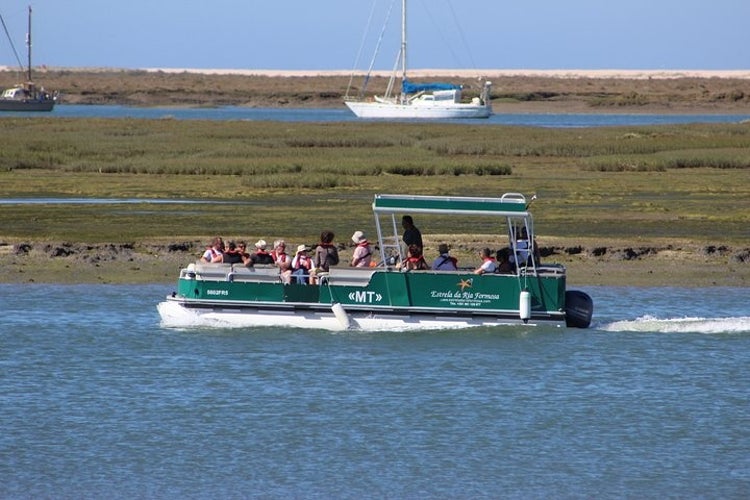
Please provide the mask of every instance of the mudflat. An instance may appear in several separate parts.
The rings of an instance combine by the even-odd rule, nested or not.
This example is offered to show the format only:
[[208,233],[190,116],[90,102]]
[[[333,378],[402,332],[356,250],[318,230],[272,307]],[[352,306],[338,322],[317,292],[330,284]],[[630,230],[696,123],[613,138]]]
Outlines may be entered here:
[[[414,70],[410,77],[416,82],[443,78],[464,86],[464,97],[477,96],[485,79],[493,81],[492,99],[495,112],[619,112],[636,113],[663,112],[686,113],[747,113],[750,109],[750,71],[595,71],[573,70],[541,71],[519,70]],[[344,97],[357,97],[362,89],[363,75],[339,71],[186,70],[164,69],[139,70],[96,69],[57,69],[37,72],[37,80],[47,88],[60,91],[62,104],[115,104],[139,106],[219,106],[230,105],[260,107],[341,107]],[[367,95],[384,93],[389,77],[380,71],[368,78]],[[0,84],[11,86],[19,82],[17,72],[0,70]]]
[[[715,286],[750,287],[750,247],[740,249],[725,246],[697,245],[688,242],[658,246],[628,246],[625,242],[599,241],[596,246],[581,246],[576,238],[571,238],[568,245],[558,238],[557,243],[565,246],[539,244],[543,255],[542,262],[553,262],[566,265],[568,284],[582,286],[647,286],[708,287]],[[166,285],[174,284],[181,268],[196,260],[205,247],[204,240],[166,242],[144,241],[133,244],[95,244],[39,241],[11,244],[0,244],[0,283],[51,283],[72,284],[83,283],[116,284],[162,283]],[[477,250],[493,243],[455,241],[451,253],[457,257],[462,267],[478,266]],[[342,241],[339,245],[342,266],[347,264],[352,254],[352,246]],[[425,240],[426,255],[432,259],[437,255],[435,241]]]

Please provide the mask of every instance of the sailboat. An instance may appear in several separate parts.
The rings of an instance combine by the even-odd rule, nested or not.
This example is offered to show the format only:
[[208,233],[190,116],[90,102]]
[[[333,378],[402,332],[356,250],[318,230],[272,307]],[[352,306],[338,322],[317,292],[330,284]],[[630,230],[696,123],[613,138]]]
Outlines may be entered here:
[[[28,58],[27,67],[25,70],[27,81],[23,83],[4,90],[0,96],[0,111],[52,111],[57,99],[57,93],[49,93],[42,87],[37,87],[32,78],[31,51],[32,44],[31,39],[31,22],[32,10],[30,5],[28,8],[28,29],[26,41]],[[4,21],[0,15],[3,27],[12,47],[17,59],[18,57]],[[19,60],[19,64],[23,71],[23,66]]]
[[[415,83],[408,80],[407,73],[407,0],[401,0],[401,40],[400,49],[396,65],[389,81],[385,95],[375,97],[371,100],[362,100],[369,74],[365,78],[365,83],[359,98],[346,97],[345,104],[358,118],[431,119],[488,118],[492,113],[490,100],[491,82],[485,82],[479,97],[475,97],[469,102],[462,102],[461,86],[447,83]],[[393,89],[398,78],[401,82],[401,93],[394,96]]]

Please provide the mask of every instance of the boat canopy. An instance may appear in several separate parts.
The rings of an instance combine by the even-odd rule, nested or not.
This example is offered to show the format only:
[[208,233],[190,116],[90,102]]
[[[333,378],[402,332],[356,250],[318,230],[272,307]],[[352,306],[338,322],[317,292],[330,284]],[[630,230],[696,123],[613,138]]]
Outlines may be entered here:
[[375,195],[373,206],[373,211],[377,214],[413,213],[502,216],[507,217],[528,217],[526,198],[521,193],[507,193],[499,198],[464,197],[422,196],[387,195]]
[[402,92],[405,94],[414,94],[420,92],[431,92],[443,90],[460,90],[462,86],[453,84],[437,82],[433,83],[413,83],[405,78],[402,83]]
[[[374,195],[373,209],[381,254],[388,265],[403,261],[405,252],[400,240],[396,215],[417,213],[422,214],[486,216],[503,218],[507,220],[511,245],[515,245],[515,226],[525,226],[528,234],[533,236],[532,218],[527,209],[528,205],[525,196],[519,193],[507,193],[498,198],[434,196],[406,195]],[[381,224],[380,216],[390,219],[390,223]],[[389,228],[388,235],[383,231]],[[515,225],[512,221],[519,221]]]

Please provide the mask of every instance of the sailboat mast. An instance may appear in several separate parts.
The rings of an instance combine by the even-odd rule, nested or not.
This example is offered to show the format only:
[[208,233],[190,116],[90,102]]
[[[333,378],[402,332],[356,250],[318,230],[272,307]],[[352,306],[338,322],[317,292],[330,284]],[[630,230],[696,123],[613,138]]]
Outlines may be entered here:
[[402,16],[401,23],[402,27],[401,34],[401,60],[402,66],[401,71],[402,75],[402,81],[406,79],[407,57],[407,33],[406,28],[407,24],[407,17],[406,13],[407,5],[407,0],[402,0]]
[[26,40],[27,46],[27,51],[28,63],[27,67],[28,81],[31,82],[32,80],[32,76],[31,59],[32,61],[31,53],[32,49],[31,28],[31,21],[32,9],[29,4],[28,11],[28,28]]

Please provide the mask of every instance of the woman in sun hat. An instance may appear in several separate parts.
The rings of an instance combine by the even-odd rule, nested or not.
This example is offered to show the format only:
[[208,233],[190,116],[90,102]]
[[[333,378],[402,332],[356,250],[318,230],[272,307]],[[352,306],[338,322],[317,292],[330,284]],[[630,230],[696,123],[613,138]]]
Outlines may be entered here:
[[295,256],[292,261],[292,274],[295,278],[298,284],[308,284],[308,280],[312,263],[312,259],[309,257],[308,252],[311,248],[303,244],[298,246]]
[[350,265],[354,267],[370,267],[372,259],[372,249],[363,231],[355,231],[351,239],[356,245]]

